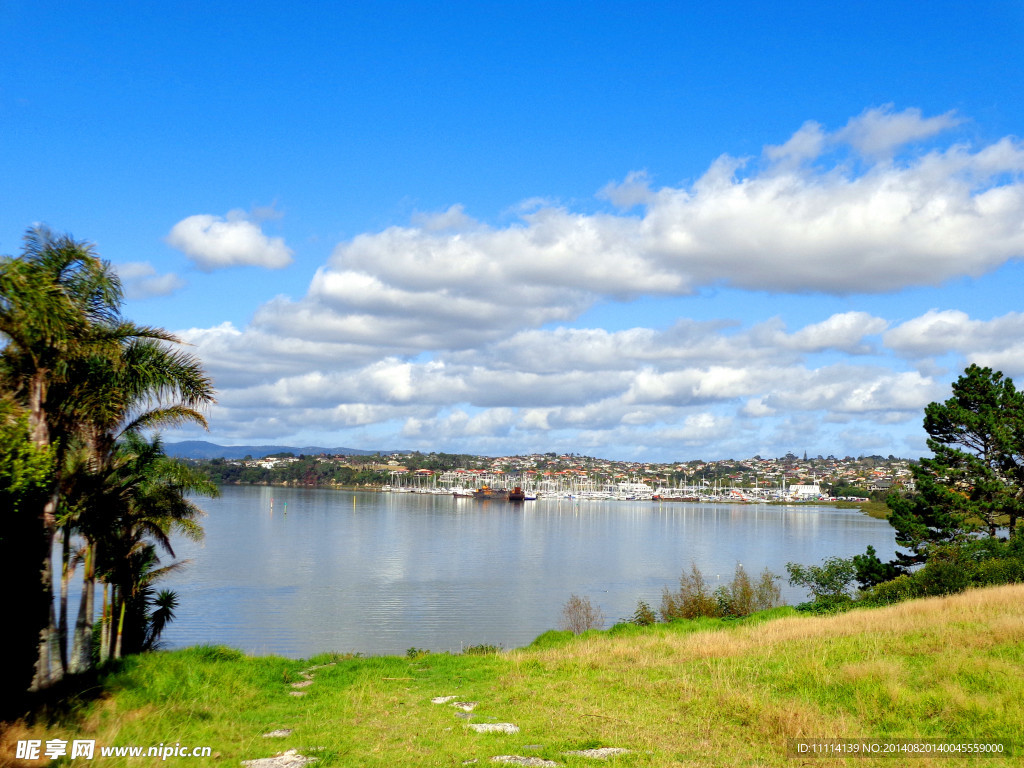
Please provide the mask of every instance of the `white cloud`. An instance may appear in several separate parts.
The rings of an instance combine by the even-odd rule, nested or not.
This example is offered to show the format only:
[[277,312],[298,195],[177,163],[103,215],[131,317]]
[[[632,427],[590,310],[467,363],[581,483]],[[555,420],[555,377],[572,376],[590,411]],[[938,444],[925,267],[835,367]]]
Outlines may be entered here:
[[872,347],[864,341],[864,337],[879,334],[889,325],[884,319],[873,316],[865,312],[853,311],[834,315],[824,321],[807,326],[792,335],[792,342],[795,348],[808,352],[832,349],[840,350],[852,354],[865,354],[872,351]]
[[941,355],[953,350],[963,351],[967,348],[975,348],[978,334],[984,327],[983,323],[971,319],[965,312],[958,310],[939,311],[934,309],[921,316],[907,321],[886,332],[883,338],[885,345],[900,354],[911,358]]
[[[845,310],[790,329],[779,316],[752,322],[679,320],[668,328],[561,328],[597,304],[646,297],[680,297],[720,286],[762,292],[850,294],[889,293],[989,271],[1024,254],[1024,145],[1011,137],[980,148],[936,140],[960,121],[952,112],[935,117],[887,108],[867,111],[836,132],[809,121],[788,140],[746,161],[722,155],[692,184],[654,189],[646,172],[633,173],[598,194],[620,210],[583,214],[539,200],[520,207],[515,222],[498,226],[474,220],[460,205],[339,244],[301,298],[276,297],[259,308],[246,329],[229,325],[186,331],[223,390],[219,414],[238,431],[263,423],[269,431],[356,428],[418,442],[418,446],[484,450],[533,444],[579,450],[581,445],[713,445],[769,451],[763,442],[829,436],[839,439],[836,425],[889,425],[914,422],[927,402],[943,397],[945,373],[930,359],[952,353],[969,360],[997,360],[1024,370],[1024,335],[1024,314],[980,322],[961,312],[937,310],[894,326],[876,313]],[[192,217],[176,225],[209,267],[244,262],[224,242],[247,238],[291,260],[282,240],[270,241],[250,218]]]
[[777,411],[764,403],[764,397],[755,397],[748,400],[746,404],[741,408],[740,413],[745,416],[753,418],[761,418],[774,415]]
[[819,157],[826,148],[827,140],[827,135],[822,126],[814,121],[808,121],[781,146],[767,146],[764,151],[766,158],[783,166],[789,168]]
[[[256,323],[275,332],[389,346],[395,351],[472,348],[522,329],[573,320],[598,300],[621,300],[644,296],[685,296],[708,286],[727,285],[741,289],[793,293],[892,293],[911,286],[936,285],[961,275],[978,276],[1024,254],[1024,145],[1010,137],[976,150],[959,143],[894,158],[880,155],[955,127],[960,119],[951,113],[925,119],[918,110],[894,111],[888,108],[868,110],[835,133],[809,121],[784,144],[767,148],[758,163],[722,156],[692,185],[652,190],[646,172],[631,172],[621,184],[609,184],[599,194],[620,207],[644,205],[638,214],[604,213],[580,214],[544,203],[520,211],[517,222],[499,228],[471,219],[458,204],[437,215],[417,214],[412,224],[360,235],[338,246],[329,264],[319,270],[306,297],[296,302],[281,300],[263,308]],[[834,152],[842,146],[869,157],[854,173]],[[233,225],[262,238],[254,226],[243,220]],[[191,227],[204,232],[210,216]]]
[[1024,375],[1024,313],[1012,312],[986,321],[974,319],[961,310],[933,310],[919,317],[909,320],[886,332],[883,337],[885,345],[908,359],[940,357],[950,353],[956,354],[968,362],[990,367],[1013,376]]
[[[712,439],[713,426],[732,425],[729,439],[755,453],[765,450],[756,425],[769,424],[781,414],[817,414],[817,427],[859,419],[882,424],[918,419],[923,405],[940,393],[933,380],[918,373],[897,372],[877,365],[816,364],[812,361],[824,351],[839,349],[859,354],[869,347],[865,340],[886,327],[884,319],[850,311],[790,331],[777,319],[744,329],[731,322],[682,322],[664,332],[640,327],[612,333],[601,329],[528,330],[490,347],[452,352],[437,351],[430,359],[416,361],[383,355],[386,348],[359,347],[355,358],[338,355],[344,344],[280,337],[261,329],[239,330],[230,325],[181,333],[194,344],[222,388],[217,419],[240,430],[272,409],[274,430],[377,428],[387,426],[416,447],[503,451],[503,446],[551,446],[571,435],[582,441],[626,439],[668,449],[673,443],[690,446],[719,444],[724,436]],[[742,416],[742,430],[733,420]]]
[[475,221],[464,212],[464,205],[452,205],[448,210],[441,213],[418,213],[412,216],[412,223],[426,231],[435,232],[450,230],[461,230],[473,226]]
[[146,262],[126,262],[116,265],[116,270],[121,281],[126,298],[133,300],[139,300],[152,297],[170,295],[184,287],[187,283],[175,273],[158,274],[154,266]]
[[939,397],[943,388],[935,381],[917,372],[899,372],[877,367],[855,366],[838,364],[811,371],[788,370],[782,377],[789,380],[789,385],[780,387],[769,395],[768,404],[780,411],[804,410],[825,412],[841,421],[851,416],[891,422],[895,413],[902,413],[902,419],[920,417],[925,405]]
[[292,263],[292,250],[286,246],[283,238],[265,236],[256,220],[241,211],[233,210],[224,217],[202,214],[190,216],[174,225],[167,237],[168,244],[184,253],[204,272],[235,266],[257,266],[272,269],[284,268]]
[[610,182],[598,192],[598,199],[608,199],[612,204],[621,209],[626,210],[642,205],[648,204],[652,198],[651,181],[646,171],[634,171],[629,173],[623,182]]
[[868,109],[859,116],[850,120],[845,127],[835,134],[834,141],[848,144],[863,155],[871,157],[887,157],[897,148],[912,142],[929,138],[959,125],[964,121],[951,111],[945,114],[923,119],[920,109],[912,108],[893,113],[893,104],[878,108]]

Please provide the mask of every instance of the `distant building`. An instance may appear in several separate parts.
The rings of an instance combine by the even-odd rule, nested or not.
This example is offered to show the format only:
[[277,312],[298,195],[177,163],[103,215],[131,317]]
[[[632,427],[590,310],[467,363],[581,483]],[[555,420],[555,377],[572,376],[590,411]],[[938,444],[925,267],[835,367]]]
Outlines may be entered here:
[[820,485],[816,484],[798,484],[787,487],[790,493],[795,496],[805,498],[816,498],[821,495]]

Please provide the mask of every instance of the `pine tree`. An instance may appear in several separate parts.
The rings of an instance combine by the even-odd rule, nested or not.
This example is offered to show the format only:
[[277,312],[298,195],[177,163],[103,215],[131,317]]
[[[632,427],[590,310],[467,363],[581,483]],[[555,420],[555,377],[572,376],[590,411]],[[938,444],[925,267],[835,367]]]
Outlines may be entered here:
[[901,566],[923,562],[934,545],[960,542],[983,530],[995,538],[1001,525],[1008,525],[1011,535],[1016,534],[1024,492],[1024,393],[1018,392],[1011,379],[991,370],[971,364],[953,385],[952,397],[941,403],[933,402],[925,408],[924,428],[930,434],[927,443],[933,454],[912,468],[917,493],[909,497],[890,496],[888,503],[892,511],[890,522],[896,530],[896,542],[911,553],[897,555]]

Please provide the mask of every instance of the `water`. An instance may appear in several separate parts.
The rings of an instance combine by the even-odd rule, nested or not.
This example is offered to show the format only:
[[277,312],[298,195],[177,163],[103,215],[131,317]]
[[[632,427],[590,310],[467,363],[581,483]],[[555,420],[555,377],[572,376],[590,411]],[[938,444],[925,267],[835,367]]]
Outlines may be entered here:
[[[610,623],[631,615],[641,597],[657,609],[663,586],[676,587],[680,573],[694,561],[713,585],[730,580],[738,562],[753,576],[766,567],[784,577],[786,562],[819,563],[824,557],[860,554],[871,543],[884,561],[894,554],[892,527],[857,511],[825,507],[551,500],[514,504],[420,494],[379,494],[263,487],[224,487],[220,499],[203,499],[205,542],[177,542],[176,553],[192,563],[159,584],[177,590],[181,600],[177,618],[163,634],[169,648],[204,643],[226,644],[250,653],[307,657],[323,651],[403,654],[409,647],[458,652],[465,646],[487,643],[509,648],[527,644],[543,631],[557,627],[564,602],[575,592],[600,606]],[[784,596],[791,604],[807,597],[782,583]]]

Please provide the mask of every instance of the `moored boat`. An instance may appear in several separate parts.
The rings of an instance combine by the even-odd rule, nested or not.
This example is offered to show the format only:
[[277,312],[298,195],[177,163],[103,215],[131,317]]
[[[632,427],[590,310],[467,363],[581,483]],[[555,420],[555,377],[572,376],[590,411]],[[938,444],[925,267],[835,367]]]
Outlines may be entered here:
[[506,489],[495,488],[485,485],[473,492],[473,498],[483,500],[507,500],[510,492]]

